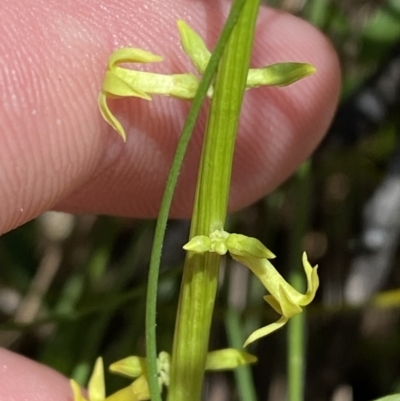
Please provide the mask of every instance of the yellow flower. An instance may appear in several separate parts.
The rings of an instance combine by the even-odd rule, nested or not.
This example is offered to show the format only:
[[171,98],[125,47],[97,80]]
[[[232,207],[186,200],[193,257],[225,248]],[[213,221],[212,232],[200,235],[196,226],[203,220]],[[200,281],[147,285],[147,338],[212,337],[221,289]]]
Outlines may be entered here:
[[207,354],[205,371],[218,371],[229,370],[234,369],[240,366],[257,362],[257,357],[251,354],[231,348],[213,351],[212,351]]
[[[262,86],[284,86],[289,85],[303,78],[315,73],[316,69],[312,65],[305,63],[288,62],[284,63],[277,63],[257,69],[249,69],[246,85],[246,89]],[[182,46],[185,52],[189,57],[199,73],[203,74],[211,57],[211,53],[207,48],[201,37],[183,21],[181,20],[177,23],[180,34]]]
[[[109,370],[113,373],[119,374],[126,377],[133,378],[139,377],[143,376],[143,377],[147,378],[147,363],[146,358],[135,356],[129,356],[110,365]],[[169,386],[169,377],[170,355],[162,350],[159,355],[157,362],[159,385],[161,390],[163,385]]]
[[[190,73],[164,75],[134,70],[122,67],[121,64],[128,63],[147,63],[163,61],[162,57],[137,48],[123,48],[113,52],[108,61],[107,68],[98,100],[100,111],[103,117],[120,135],[126,142],[126,134],[122,125],[109,109],[107,102],[107,98],[137,97],[147,100],[151,100],[151,94],[172,96],[183,99],[193,99],[199,84],[199,78]],[[247,81],[247,89],[265,85],[281,86],[290,84],[315,72],[315,68],[309,64],[301,63],[278,63],[258,69],[249,69]],[[178,25],[182,46],[199,73],[203,74],[208,64],[211,54],[201,37],[184,22],[180,20]],[[213,88],[209,87],[208,95],[212,96]]]
[[187,99],[193,98],[199,84],[199,80],[194,74],[179,74],[165,75],[133,70],[119,66],[124,63],[149,63],[163,61],[162,57],[140,49],[130,48],[123,48],[116,51],[110,56],[101,91],[98,100],[100,111],[104,119],[120,134],[124,141],[126,141],[126,135],[125,130],[109,109],[107,102],[107,98],[134,97],[138,97],[147,100],[152,100],[150,94],[159,94]]
[[278,321],[257,330],[250,335],[243,345],[246,346],[256,340],[267,335],[283,326],[291,317],[302,312],[302,307],[308,305],[314,298],[319,285],[319,279],[317,273],[317,265],[313,268],[308,261],[306,253],[303,253],[302,260],[307,279],[308,288],[306,293],[302,294],[292,287],[280,274],[274,267],[269,260],[264,258],[246,257],[238,256],[231,253],[232,257],[249,268],[258,278],[270,294],[263,297],[264,299],[278,314],[282,315]]
[[[258,360],[255,356],[245,352],[230,348],[212,351],[207,354],[205,370],[210,371],[230,370],[246,364],[254,363]],[[147,363],[145,358],[134,356],[130,356],[114,363],[110,367],[110,371],[130,378],[134,378],[142,375],[147,376]],[[167,388],[169,385],[170,355],[165,352],[161,352],[157,361],[160,388],[164,384]]]
[[302,260],[307,280],[307,290],[306,294],[302,294],[292,287],[278,272],[268,259],[272,259],[276,256],[257,239],[238,234],[230,234],[222,230],[216,230],[208,236],[197,236],[191,239],[183,248],[194,253],[215,252],[222,255],[229,251],[233,259],[248,267],[258,278],[269,293],[264,299],[278,314],[282,315],[278,321],[257,330],[250,335],[244,344],[245,346],[262,337],[267,335],[283,326],[291,317],[302,312],[302,307],[308,305],[314,298],[319,285],[319,279],[317,273],[317,266],[312,267],[308,261],[306,253],[303,253]]
[[74,396],[74,401],[101,401],[105,400],[105,391],[104,374],[103,361],[100,356],[96,361],[92,374],[89,380],[88,387],[88,399],[82,396],[81,387],[75,381],[71,379],[70,381]]
[[88,400],[83,396],[81,388],[74,380],[70,380],[71,385],[74,397],[74,401],[136,401],[149,400],[150,398],[147,381],[144,375],[139,376],[131,385],[126,387],[107,397],[105,393],[104,374],[103,361],[100,356],[96,361],[93,372],[88,383]]

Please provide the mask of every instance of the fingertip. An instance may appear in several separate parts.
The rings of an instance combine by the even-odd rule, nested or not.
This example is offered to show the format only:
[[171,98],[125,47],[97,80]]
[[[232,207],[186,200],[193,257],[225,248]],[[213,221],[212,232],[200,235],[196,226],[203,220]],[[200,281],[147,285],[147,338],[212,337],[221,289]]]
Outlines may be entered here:
[[[182,0],[171,3],[154,0],[144,3],[139,0],[128,2],[113,0],[77,2],[74,8],[67,3],[39,1],[32,12],[17,18],[18,10],[24,10],[24,0],[20,0],[5,7],[4,24],[0,29],[5,35],[0,46],[5,49],[6,69],[0,72],[0,79],[5,107],[0,109],[0,120],[5,123],[2,133],[0,191],[3,197],[0,219],[0,233],[15,227],[56,205],[66,211],[112,214],[140,217],[153,217],[157,214],[167,175],[180,133],[189,108],[188,103],[175,99],[155,98],[151,104],[138,99],[122,99],[113,107],[127,134],[127,142],[124,146],[114,131],[101,119],[96,100],[108,56],[116,48],[134,46],[164,55],[166,61],[150,67],[153,72],[170,73],[195,71],[180,46],[176,20],[183,17],[204,39],[211,50],[229,12],[230,2],[201,3]],[[261,8],[256,34],[253,67],[284,61],[300,61],[313,63],[319,72],[287,88],[261,88],[246,92],[238,139],[232,187],[232,208],[237,209],[251,203],[278,185],[315,147],[325,131],[333,114],[339,89],[338,63],[334,52],[326,39],[306,22],[269,8]],[[182,172],[172,211],[174,217],[188,217],[191,210],[206,113],[202,113]],[[20,49],[20,54],[14,55],[14,48]]]
[[0,401],[72,401],[72,393],[69,382],[65,377],[52,369],[7,350],[0,347]]

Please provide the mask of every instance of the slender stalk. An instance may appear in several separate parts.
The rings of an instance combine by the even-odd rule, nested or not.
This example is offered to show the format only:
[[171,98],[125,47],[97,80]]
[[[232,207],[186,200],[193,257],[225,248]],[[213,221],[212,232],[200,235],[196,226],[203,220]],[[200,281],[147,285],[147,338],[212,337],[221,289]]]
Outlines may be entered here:
[[[301,195],[298,201],[295,216],[295,220],[290,241],[290,266],[292,266],[289,281],[295,288],[302,290],[305,286],[304,272],[301,263],[302,241],[308,225],[310,205],[310,161],[306,160],[298,170],[295,179],[295,186],[296,193]],[[304,401],[305,365],[306,341],[305,331],[306,327],[306,312],[304,309],[303,312],[291,318],[288,324],[287,338],[288,344],[288,392],[290,401]]]
[[[260,0],[247,0],[237,23],[234,28],[220,63],[215,83],[215,88],[203,148],[190,235],[190,238],[197,235],[207,235],[217,229],[222,229],[226,218],[234,147],[240,112],[250,60],[256,19]],[[188,252],[184,268],[173,348],[168,401],[199,401],[201,397],[206,355],[208,350],[209,335],[218,279],[220,256],[214,253],[208,253],[200,255]]]
[[[305,359],[305,325],[306,313],[304,310],[302,313],[295,316],[288,322],[288,387],[289,399],[291,401],[304,401]],[[295,281],[302,283],[303,279],[297,280],[292,279],[290,284],[295,285]]]
[[180,170],[193,129],[203,101],[217,69],[218,64],[233,29],[245,4],[245,0],[236,0],[232,8],[213,53],[210,59],[194,99],[182,132],[167,181],[166,188],[163,197],[157,222],[151,256],[149,271],[146,304],[146,352],[148,364],[149,390],[152,401],[161,401],[161,395],[158,385],[157,362],[156,329],[156,310],[158,283],[159,269],[163,242],[170,208],[173,196]]
[[[240,401],[257,401],[257,398],[250,365],[245,365],[239,367],[234,370],[234,374]],[[235,307],[231,306],[228,311],[225,318],[225,324],[227,333],[228,341],[230,347],[238,349],[242,347],[244,341],[243,334],[242,325],[240,321],[239,311]]]

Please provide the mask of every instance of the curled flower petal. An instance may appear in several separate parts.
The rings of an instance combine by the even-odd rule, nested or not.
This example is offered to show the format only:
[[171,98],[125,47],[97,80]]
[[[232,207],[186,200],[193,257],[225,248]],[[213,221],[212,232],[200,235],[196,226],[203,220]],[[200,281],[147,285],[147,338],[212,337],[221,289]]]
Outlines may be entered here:
[[303,297],[299,302],[299,306],[300,305],[304,306],[309,304],[315,297],[315,293],[319,286],[319,278],[317,272],[318,266],[312,267],[308,260],[306,252],[304,252],[302,256],[302,260],[307,279],[307,286],[308,286],[306,294]]
[[276,312],[282,316],[277,322],[255,331],[245,342],[245,346],[259,338],[268,334],[280,328],[292,317],[302,312],[302,306],[308,305],[314,298],[319,285],[319,281],[317,273],[317,265],[313,268],[308,261],[306,254],[303,252],[302,260],[307,279],[308,288],[306,293],[302,294],[295,289],[287,282],[284,279],[274,267],[268,259],[240,256],[233,254],[232,257],[249,268],[259,279],[269,293],[264,299]]
[[240,257],[232,254],[232,257],[251,269],[253,273],[257,276],[272,297],[276,299],[282,310],[282,303],[291,303],[303,306],[308,305],[314,297],[319,285],[319,280],[317,274],[317,266],[312,268],[307,259],[306,255],[303,254],[303,264],[307,278],[308,288],[306,294],[302,294],[295,289],[287,282],[267,259],[261,259],[250,257]]
[[288,319],[284,316],[283,316],[276,322],[261,328],[255,331],[248,337],[243,346],[245,347],[249,345],[251,343],[263,337],[268,335],[273,332],[279,329],[287,323]]
[[108,60],[108,69],[112,70],[116,66],[123,63],[146,63],[159,62],[163,61],[163,57],[159,55],[154,54],[141,49],[135,48],[122,48],[117,50],[112,53]]
[[124,129],[120,122],[118,120],[112,113],[109,108],[107,104],[107,100],[106,96],[102,91],[99,95],[98,100],[98,105],[102,116],[105,121],[110,124],[113,129],[118,132],[118,133],[122,138],[125,143],[126,141],[126,134]]

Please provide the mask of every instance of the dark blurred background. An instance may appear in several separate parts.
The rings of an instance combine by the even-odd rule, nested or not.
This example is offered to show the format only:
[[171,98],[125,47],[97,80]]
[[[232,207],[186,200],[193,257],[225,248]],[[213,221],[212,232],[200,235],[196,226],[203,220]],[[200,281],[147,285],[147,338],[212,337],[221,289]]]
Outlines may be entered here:
[[[300,260],[301,250],[306,250],[312,263],[318,263],[321,285],[315,301],[307,308],[305,382],[305,399],[313,401],[369,401],[389,393],[400,392],[400,272],[399,268],[400,198],[400,151],[399,140],[400,118],[400,0],[276,0],[268,3],[309,20],[328,35],[339,53],[343,72],[342,100],[335,119],[326,138],[315,153],[290,180],[256,204],[230,217],[231,230],[260,238],[278,257],[276,265],[285,277],[289,277],[292,264]],[[102,354],[107,364],[131,354],[144,355],[144,329],[145,289],[154,222],[84,215],[78,216],[50,212],[0,238],[0,346],[7,347],[49,365],[84,384],[87,380],[96,357]],[[232,330],[244,339],[252,330],[276,318],[261,298],[264,292],[246,271],[227,260],[221,272],[221,283],[210,349],[226,347],[231,341]],[[158,330],[160,348],[170,352],[183,258],[181,247],[188,235],[188,222],[170,221],[167,234],[160,283]],[[258,400],[279,401],[287,399],[287,350],[285,328],[249,347],[259,358],[259,362],[252,370]],[[205,399],[213,401],[238,400],[234,374],[208,375]],[[107,382],[110,391],[128,383],[124,379],[108,375]]]

